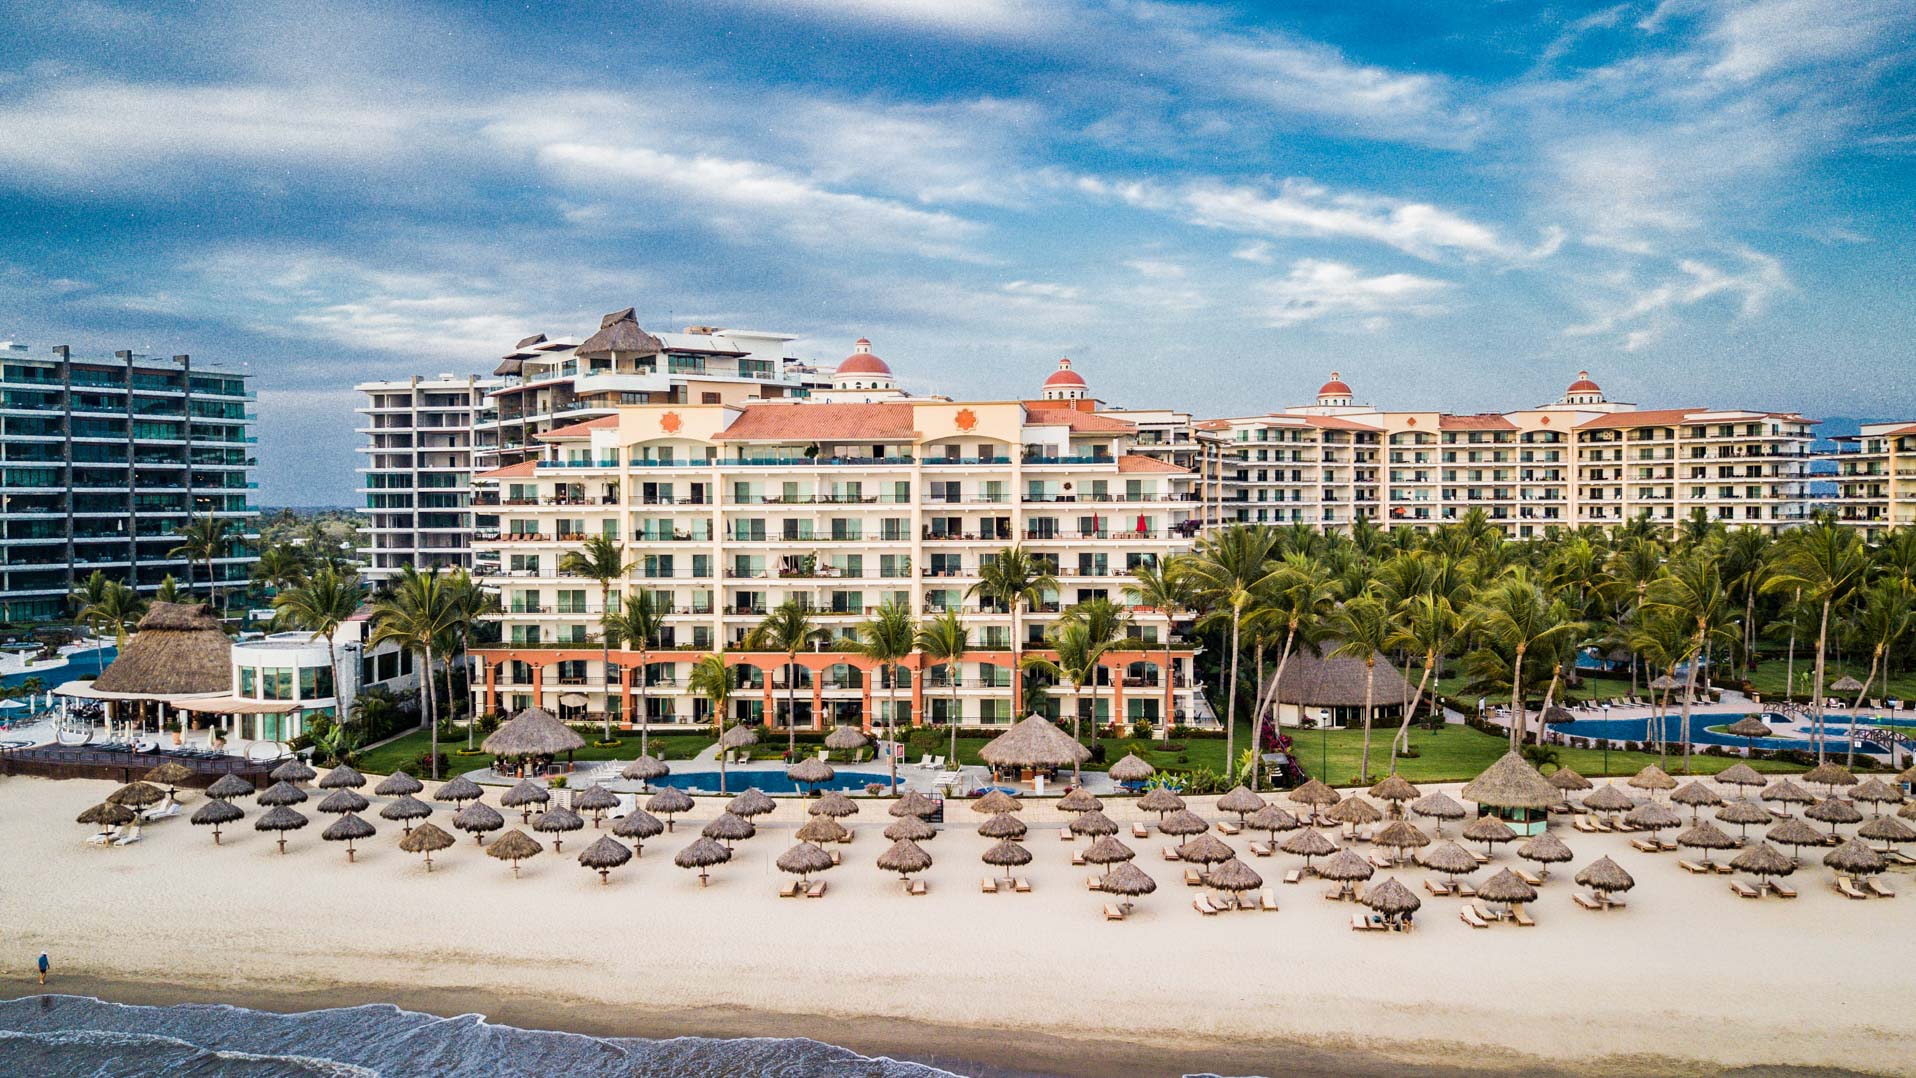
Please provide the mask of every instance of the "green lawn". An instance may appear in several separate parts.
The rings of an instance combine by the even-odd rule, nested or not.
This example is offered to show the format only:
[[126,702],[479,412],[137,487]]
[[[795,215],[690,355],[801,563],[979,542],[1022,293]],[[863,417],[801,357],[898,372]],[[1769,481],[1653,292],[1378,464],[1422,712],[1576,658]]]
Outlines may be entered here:
[[[390,774],[393,770],[410,769],[417,757],[429,750],[429,731],[418,730],[376,748],[361,753],[357,765],[361,771],[376,774]],[[713,743],[714,738],[708,734],[654,734],[649,737],[648,747],[653,755],[666,760],[689,759]],[[574,761],[592,761],[614,759],[629,760],[639,755],[640,743],[637,734],[626,734],[621,745],[601,748],[588,744],[573,754]],[[483,753],[471,756],[454,756],[454,751],[465,746],[464,736],[450,742],[442,741],[440,745],[455,773],[491,766],[492,757]]]
[[[1768,698],[1781,695],[1790,666],[1786,661],[1767,659],[1747,675],[1755,691]],[[1909,700],[1916,697],[1916,673],[1899,672],[1889,677],[1886,688],[1883,671],[1879,670],[1867,693],[1868,698],[1878,699],[1889,697]],[[1814,670],[1814,647],[1806,653],[1800,648],[1795,665],[1796,695],[1806,697],[1811,693]],[[1827,666],[1825,684],[1830,685],[1846,676],[1851,676],[1860,682],[1869,676],[1869,663],[1840,663],[1832,659]],[[1854,693],[1828,693],[1846,700],[1854,700]]]

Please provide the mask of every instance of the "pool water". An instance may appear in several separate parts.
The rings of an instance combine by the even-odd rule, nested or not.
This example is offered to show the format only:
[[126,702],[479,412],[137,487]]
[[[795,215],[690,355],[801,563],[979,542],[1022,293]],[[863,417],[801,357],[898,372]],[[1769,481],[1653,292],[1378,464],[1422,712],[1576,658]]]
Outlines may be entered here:
[[[1813,750],[1813,745],[1809,740],[1777,737],[1747,739],[1711,731],[1706,727],[1727,725],[1742,719],[1743,713],[1693,713],[1690,717],[1690,740],[1693,745],[1714,745],[1737,748],[1752,747],[1768,750]],[[1579,719],[1572,722],[1550,724],[1556,731],[1567,736],[1618,741],[1650,742],[1652,721],[1648,718]],[[1661,725],[1668,744],[1678,744],[1682,741],[1683,717],[1679,711],[1665,717]],[[1856,745],[1857,752],[1884,754],[1888,751],[1886,747],[1868,739],[1859,739]],[[1849,748],[1848,738],[1828,737],[1825,742],[1827,752],[1846,752]],[[1833,732],[1841,727],[1832,716],[1828,723]]]
[[[888,786],[890,781],[888,773],[839,771],[827,782],[808,786],[802,789],[780,770],[732,770],[727,772],[726,789],[728,793],[737,794],[754,787],[769,795],[789,795],[811,790],[834,790],[848,792],[861,792],[869,785]],[[672,774],[650,780],[649,785],[656,787],[669,786],[697,793],[717,793],[719,784],[718,771],[700,771],[681,774]]]
[[38,678],[48,690],[66,681],[92,679],[117,657],[117,649],[111,646],[100,649],[89,649],[69,655],[65,665],[45,664],[25,671],[0,677],[0,687],[17,687],[31,678]]

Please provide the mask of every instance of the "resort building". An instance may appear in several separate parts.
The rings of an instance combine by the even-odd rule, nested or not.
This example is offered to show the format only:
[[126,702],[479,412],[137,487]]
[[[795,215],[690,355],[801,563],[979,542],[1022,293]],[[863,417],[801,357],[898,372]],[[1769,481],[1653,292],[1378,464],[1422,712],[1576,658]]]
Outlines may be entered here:
[[1863,530],[1866,540],[1880,539],[1889,529],[1916,524],[1916,423],[1904,422],[1865,423],[1856,435],[1835,436],[1836,451],[1825,456],[1835,462],[1835,499],[1827,507],[1843,522]]
[[486,395],[503,384],[497,379],[442,374],[436,377],[362,383],[354,388],[366,396],[359,431],[367,441],[358,451],[366,457],[361,473],[365,576],[376,582],[392,577],[404,566],[452,568],[471,566],[471,538],[476,524],[470,504],[476,433],[492,425],[496,408]]
[[313,715],[337,718],[362,691],[381,687],[400,697],[418,688],[414,656],[390,641],[367,648],[371,632],[371,608],[367,606],[342,623],[334,637],[330,657],[326,640],[305,631],[285,631],[233,643],[230,653],[232,697],[244,703],[233,714],[233,751],[245,752],[250,742],[285,742],[302,735]]
[[1362,519],[1384,528],[1432,529],[1477,509],[1513,538],[1540,537],[1549,527],[1612,526],[1641,516],[1671,528],[1700,509],[1711,520],[1777,531],[1803,522],[1809,514],[1809,463],[1814,421],[1794,413],[1730,409],[1681,408],[1649,410],[1609,400],[1584,371],[1557,401],[1524,410],[1463,415],[1432,411],[1389,411],[1358,403],[1351,386],[1334,371],[1313,404],[1256,416],[1208,421],[1198,426],[1230,440],[1235,458],[1224,469],[1224,510],[1230,521],[1296,524],[1345,531]]
[[[898,723],[1007,727],[1024,713],[1023,687],[1015,674],[1014,631],[1026,651],[1039,647],[1063,610],[1097,596],[1123,604],[1132,568],[1189,549],[1204,517],[1200,477],[1184,465],[1140,450],[1140,424],[1101,409],[1084,386],[1046,386],[1038,399],[970,402],[911,396],[899,388],[889,366],[863,341],[807,399],[682,399],[618,404],[606,414],[532,435],[539,457],[481,473],[479,501],[497,500],[501,528],[478,537],[477,573],[501,592],[500,645],[476,649],[484,673],[473,685],[479,711],[513,711],[536,704],[570,719],[608,715],[655,726],[708,722],[707,703],[686,684],[694,661],[722,649],[737,671],[736,716],[772,726],[883,722],[887,691],[875,664],[842,648],[881,604],[902,603],[920,619],[958,610],[970,632],[969,652],[950,667],[915,654],[905,658],[894,692]],[[1162,615],[1139,609],[1131,621],[1129,642],[1110,654],[1083,696],[1055,686],[1041,709],[1153,724],[1212,721],[1192,683],[1192,649],[1176,640]],[[667,626],[645,653],[623,641],[602,668],[600,583],[564,571],[564,557],[597,534],[621,543],[629,571],[610,585],[614,608],[644,592]],[[981,599],[969,591],[998,552],[1017,543],[1042,558],[1059,583],[1028,611]],[[818,637],[790,671],[786,654],[743,650],[746,635],[787,599],[809,609]]]
[[257,508],[249,502],[255,456],[253,400],[245,374],[194,364],[190,357],[153,358],[123,350],[103,359],[74,356],[65,346],[37,354],[21,344],[0,345],[0,621],[20,622],[69,616],[67,596],[76,579],[98,570],[147,594],[167,576],[204,586],[205,564],[169,554],[180,543],[175,533],[194,520],[211,516],[230,519],[235,525],[232,547],[212,564],[220,585],[245,582],[256,559],[246,541],[256,537]]
[[1337,641],[1325,641],[1316,652],[1300,648],[1285,661],[1282,679],[1277,684],[1275,715],[1278,727],[1305,728],[1363,726],[1367,693],[1374,727],[1384,721],[1398,722],[1413,693],[1413,688],[1383,653],[1375,655],[1374,673],[1361,657],[1335,654]]

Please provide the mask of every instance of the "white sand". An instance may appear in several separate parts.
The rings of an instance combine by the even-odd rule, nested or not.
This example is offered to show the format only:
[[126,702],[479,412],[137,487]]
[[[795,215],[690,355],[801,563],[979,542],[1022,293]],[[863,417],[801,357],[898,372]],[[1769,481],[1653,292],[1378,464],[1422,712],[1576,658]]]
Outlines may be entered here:
[[[778,899],[775,859],[804,815],[788,800],[704,887],[670,860],[719,809],[712,798],[603,885],[574,858],[595,835],[590,827],[527,863],[519,880],[467,838],[436,857],[434,873],[396,848],[400,828],[366,813],[381,829],[349,866],[342,846],[318,839],[328,816],[293,834],[285,857],[246,819],[219,846],[183,817],[146,828],[146,842],[112,850],[87,847],[73,816],[112,789],[108,783],[14,778],[0,783],[0,841],[10,868],[0,883],[6,966],[22,971],[45,948],[60,971],[119,981],[206,984],[245,1004],[248,989],[375,983],[654,1008],[733,1005],[830,1018],[888,1017],[1183,1047],[1289,1037],[1459,1066],[1459,1042],[1580,1063],[1642,1054],[1718,1064],[1822,1064],[1904,1072],[1916,1057],[1908,1000],[1915,982],[1916,877],[1888,876],[1901,898],[1857,903],[1834,894],[1819,852],[1806,852],[1797,901],[1737,899],[1723,878],[1686,875],[1674,854],[1640,855],[1621,837],[1561,832],[1578,857],[1555,873],[1532,910],[1539,927],[1471,930],[1456,918],[1457,900],[1428,897],[1414,865],[1397,874],[1425,900],[1414,934],[1352,933],[1352,904],[1323,901],[1321,882],[1285,887],[1278,876],[1301,859],[1249,857],[1249,832],[1231,841],[1278,895],[1283,912],[1199,916],[1178,867],[1160,859],[1162,840],[1132,841],[1128,802],[1106,804],[1159,887],[1125,923],[1108,923],[1049,823],[1059,815],[1030,808],[1033,894],[981,895],[977,814],[955,805],[953,826],[931,842],[930,896],[911,899],[871,862],[885,848],[883,804],[866,802],[824,900]],[[1638,878],[1627,909],[1598,914],[1573,907],[1571,874],[1606,853]],[[1522,865],[1506,847],[1491,866]],[[830,1020],[813,1035],[832,1040]],[[433,819],[450,830],[449,808]]]

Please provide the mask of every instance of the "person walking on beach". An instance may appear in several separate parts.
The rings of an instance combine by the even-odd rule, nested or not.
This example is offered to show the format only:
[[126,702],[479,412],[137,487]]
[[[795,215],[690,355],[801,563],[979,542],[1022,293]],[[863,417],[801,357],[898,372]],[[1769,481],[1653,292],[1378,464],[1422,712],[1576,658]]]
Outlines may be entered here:
[[37,963],[39,976],[39,984],[43,987],[46,983],[47,976],[49,969],[49,961],[48,956],[44,951],[39,956]]

